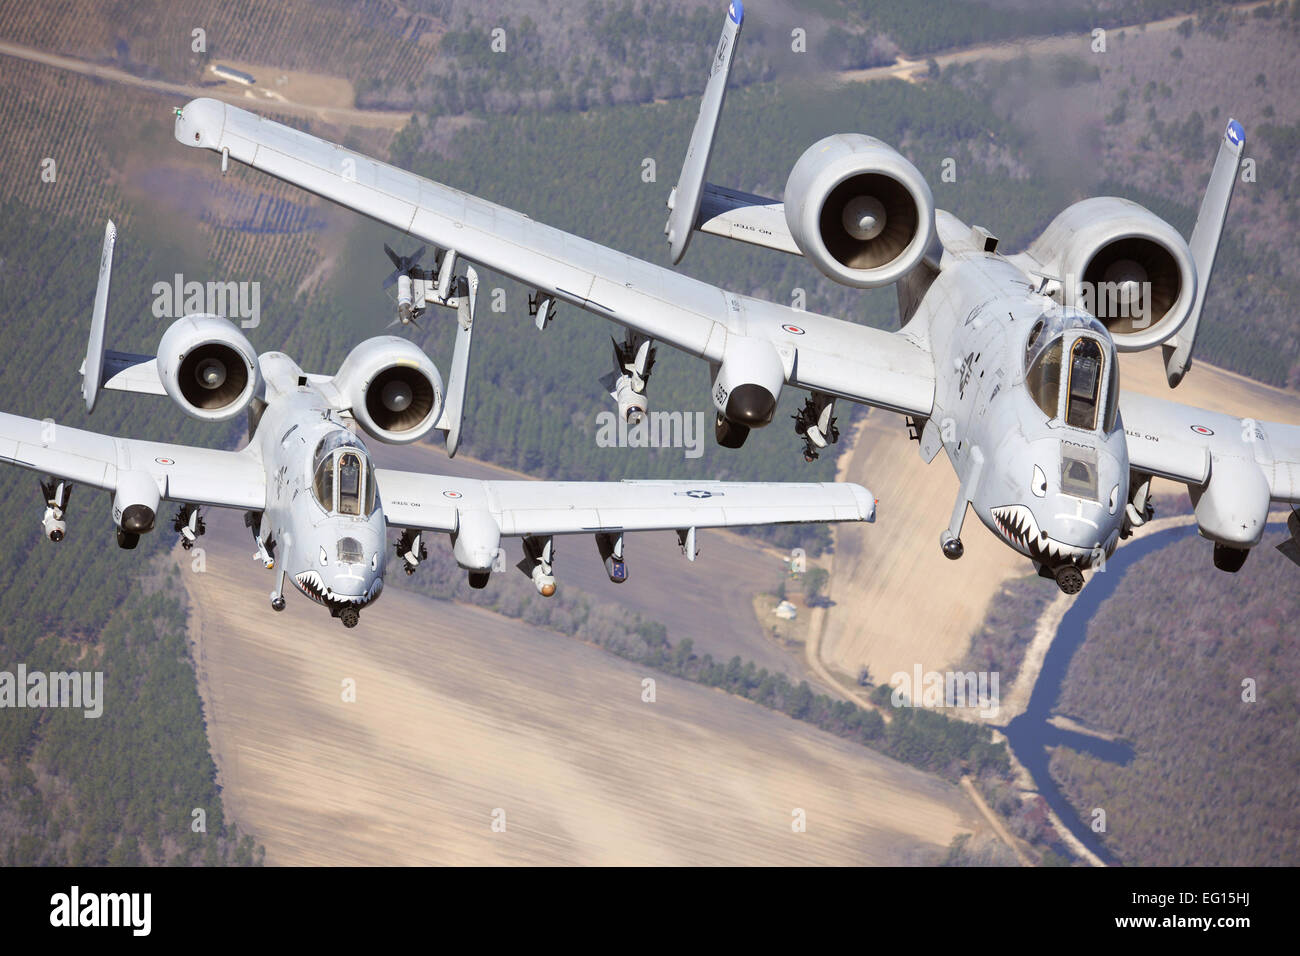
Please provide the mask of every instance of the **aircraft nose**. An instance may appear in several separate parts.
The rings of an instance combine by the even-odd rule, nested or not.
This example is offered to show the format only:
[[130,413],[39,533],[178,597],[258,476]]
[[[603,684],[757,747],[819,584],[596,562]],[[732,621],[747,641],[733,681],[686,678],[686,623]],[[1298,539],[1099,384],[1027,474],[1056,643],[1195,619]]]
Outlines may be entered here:
[[1060,506],[1043,528],[1056,541],[1075,548],[1091,548],[1099,541],[1105,540],[1109,533],[1110,517],[1103,506],[1095,502],[1084,502],[1081,507],[1078,499],[1062,497],[1059,502]]

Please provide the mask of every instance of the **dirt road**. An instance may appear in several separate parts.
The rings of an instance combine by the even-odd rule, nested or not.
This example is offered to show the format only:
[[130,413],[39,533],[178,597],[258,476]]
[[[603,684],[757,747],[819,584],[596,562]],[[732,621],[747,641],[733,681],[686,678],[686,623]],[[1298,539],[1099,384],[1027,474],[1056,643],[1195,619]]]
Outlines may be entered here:
[[177,97],[186,101],[203,96],[218,98],[242,107],[258,107],[350,126],[396,130],[403,128],[411,118],[409,112],[358,109],[349,107],[298,104],[282,97],[270,98],[257,95],[252,88],[222,83],[210,85],[188,85],[137,76],[119,69],[53,53],[0,39],[0,55],[6,55],[95,78]]

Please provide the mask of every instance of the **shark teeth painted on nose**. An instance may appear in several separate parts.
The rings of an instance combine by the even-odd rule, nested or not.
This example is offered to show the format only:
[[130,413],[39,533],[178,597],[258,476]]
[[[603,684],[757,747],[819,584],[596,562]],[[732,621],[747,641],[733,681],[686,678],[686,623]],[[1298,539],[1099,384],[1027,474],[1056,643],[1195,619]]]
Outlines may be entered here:
[[1012,546],[1032,559],[1052,568],[1065,564],[1073,564],[1081,568],[1090,567],[1099,549],[1081,547],[1064,543],[1047,535],[1039,529],[1031,509],[1023,505],[1008,505],[993,508],[991,513],[998,531]]
[[325,585],[319,573],[313,569],[297,573],[294,578],[300,590],[312,600],[323,605],[348,605],[363,606],[374,600],[382,589],[383,584],[382,579],[377,578],[372,581],[364,595],[339,594]]

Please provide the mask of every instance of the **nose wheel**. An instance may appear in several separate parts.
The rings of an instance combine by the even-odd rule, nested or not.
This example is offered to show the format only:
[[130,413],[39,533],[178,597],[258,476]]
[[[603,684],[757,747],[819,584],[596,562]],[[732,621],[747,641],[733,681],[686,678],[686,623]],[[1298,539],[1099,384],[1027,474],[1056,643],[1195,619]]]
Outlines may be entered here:
[[961,558],[964,553],[964,546],[960,538],[955,536],[950,532],[945,530],[941,536],[941,546],[945,557],[951,560],[956,560]]

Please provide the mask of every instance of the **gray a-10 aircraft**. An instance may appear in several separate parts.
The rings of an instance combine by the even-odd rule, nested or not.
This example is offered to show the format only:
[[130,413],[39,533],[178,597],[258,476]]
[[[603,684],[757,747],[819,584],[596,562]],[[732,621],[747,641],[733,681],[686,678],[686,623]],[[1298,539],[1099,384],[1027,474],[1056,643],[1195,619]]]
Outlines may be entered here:
[[[782,202],[705,183],[707,168],[744,10],[731,2],[665,229],[675,263],[697,230],[804,256],[831,279],[857,289],[896,284],[903,327],[892,333],[734,293],[627,255],[214,99],[195,99],[177,113],[174,136],[182,143],[233,158],[532,287],[538,327],[545,328],[561,300],[623,325],[626,338],[616,349],[614,398],[629,419],[644,414],[654,342],[665,342],[710,364],[717,441],[739,447],[751,428],[769,424],[786,385],[811,392],[794,424],[809,459],[838,436],[833,410],[838,398],[906,415],[926,462],[944,448],[960,480],[960,491],[939,543],[950,559],[962,556],[961,529],[969,506],[986,526],[1070,594],[1150,514],[1153,476],[1187,485],[1201,534],[1213,542],[1215,566],[1236,572],[1264,533],[1271,502],[1300,503],[1300,427],[1243,419],[1120,390],[1116,353],[1162,346],[1169,384],[1175,387],[1189,368],[1209,278],[1244,144],[1241,124],[1229,121],[1190,242],[1141,205],[1115,197],[1090,198],[1071,205],[1024,252],[1004,257],[995,236],[937,208],[922,174],[896,150],[865,134],[831,135],[808,147],[790,172]],[[1293,514],[1286,549],[1300,554],[1300,514]]]
[[[503,568],[502,536],[522,537],[524,557],[519,565],[543,597],[555,594],[554,535],[593,534],[612,582],[627,580],[624,532],[673,529],[688,559],[696,559],[696,528],[789,523],[874,520],[875,502],[866,488],[850,483],[759,483],[675,481],[572,482],[475,480],[376,468],[349,421],[380,442],[410,443],[439,428],[453,456],[458,445],[478,280],[471,266],[463,275],[442,274],[444,295],[435,301],[458,312],[457,337],[445,396],[439,370],[419,347],[400,337],[378,336],[359,343],[334,376],[306,374],[283,352],[256,353],[236,325],[215,314],[192,314],[175,321],[160,339],[156,357],[105,350],[105,326],[115,228],[107,224],[82,386],[89,411],[102,388],[167,395],[195,418],[223,422],[247,410],[251,440],[241,451],[225,451],[118,438],[0,412],[0,460],[43,474],[44,534],[57,543],[67,534],[66,511],[74,482],[110,491],[119,546],[132,549],[155,526],[162,500],[180,505],[173,524],[187,550],[205,530],[201,507],[243,509],[256,543],[256,557],[278,574],[271,607],[283,611],[286,572],[300,591],[350,628],[383,590],[388,527],[401,529],[396,554],[408,574],[428,555],[423,539],[429,531],[449,534],[455,558],[475,588],[486,586],[491,570]],[[442,270],[456,266],[444,257]]]

